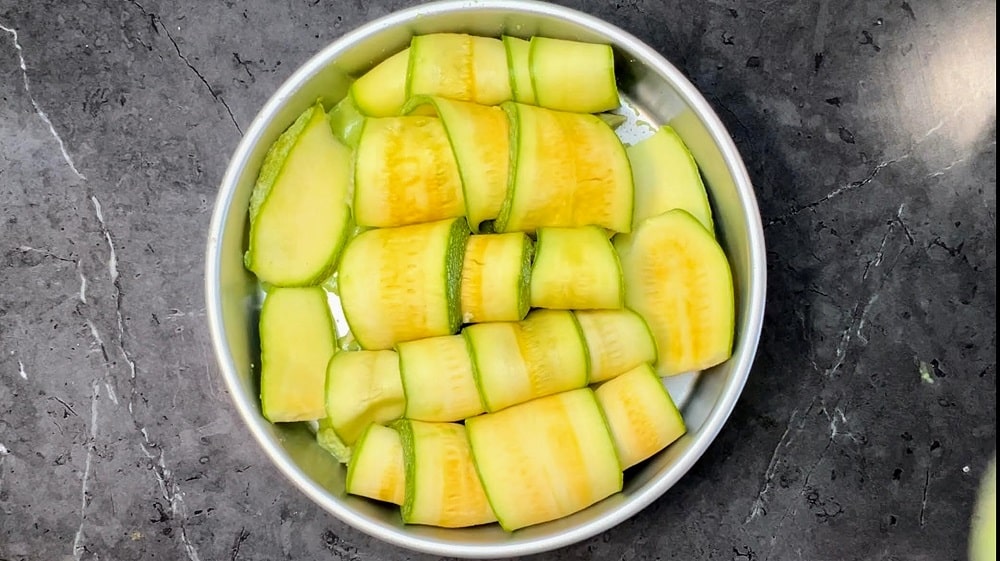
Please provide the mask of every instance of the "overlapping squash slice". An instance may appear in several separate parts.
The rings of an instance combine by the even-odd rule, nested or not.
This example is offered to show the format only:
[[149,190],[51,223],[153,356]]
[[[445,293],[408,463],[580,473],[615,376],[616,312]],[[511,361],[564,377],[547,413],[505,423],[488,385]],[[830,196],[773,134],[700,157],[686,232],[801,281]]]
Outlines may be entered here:
[[416,36],[411,40],[407,90],[408,97],[420,95],[434,95],[462,101],[470,101],[485,105],[495,105],[512,98],[506,67],[506,53],[500,39],[452,33],[438,33]]
[[540,228],[537,233],[536,253],[531,274],[531,305],[538,308],[586,310],[591,309],[620,309],[623,304],[623,282],[618,257],[605,231],[599,227],[590,226],[577,228]]
[[562,112],[509,102],[502,105],[509,117],[511,129],[511,170],[507,195],[494,226],[496,231],[533,231],[541,227],[574,227],[594,225],[616,232],[630,232],[632,223],[633,195],[631,170],[622,142],[606,123],[594,115]]
[[263,416],[272,422],[316,420],[325,416],[324,391],[326,366],[336,349],[336,337],[324,290],[317,287],[304,288],[275,288],[270,291],[262,307],[259,323],[261,350],[261,403]]
[[607,425],[591,389],[583,388],[534,400],[498,412],[467,419],[466,428],[479,475],[495,515],[504,529],[510,531],[570,515],[622,489],[623,475]]
[[495,411],[536,398],[585,386],[587,382],[587,356],[579,326],[571,311],[535,310],[520,322],[474,324],[465,328],[462,333],[468,339],[473,358],[478,384],[486,411]]
[[404,108],[405,113],[415,115],[435,115],[440,117],[453,151],[461,178],[466,215],[473,232],[479,232],[482,222],[497,219],[507,190],[509,141],[508,122],[505,113],[497,107],[487,106],[469,102],[456,101],[441,97],[419,96],[410,100]]
[[627,148],[627,153],[632,167],[635,189],[634,225],[638,225],[641,221],[674,209],[683,209],[698,219],[705,228],[714,235],[714,224],[708,198],[696,163],[684,143],[671,127],[663,126],[652,136]]
[[267,153],[251,197],[249,210],[250,222],[249,247],[245,255],[245,266],[261,280],[275,286],[300,286],[317,285],[332,273],[351,226],[351,213],[348,204],[351,152],[333,135],[322,105],[318,102],[303,113],[278,139]]
[[528,236],[519,231],[505,234],[487,234],[470,236],[467,244],[462,271],[461,290],[461,310],[463,323],[518,321],[524,318],[529,309],[531,270],[534,244]]
[[647,363],[600,385],[595,392],[598,401],[606,417],[623,470],[648,458],[676,440],[686,432],[686,426],[681,415],[661,380]]
[[399,369],[406,399],[405,418],[425,421],[444,422],[460,421],[484,411],[476,384],[471,356],[465,338],[460,335],[450,335],[400,343],[397,347],[399,358]]
[[588,349],[589,365],[589,380],[591,384],[611,379],[644,363],[652,363],[656,361],[656,347],[651,334],[643,319],[633,311],[626,309],[617,310],[576,310],[575,315],[580,326]]
[[355,222],[361,227],[396,227],[464,216],[465,210],[461,176],[442,121],[438,118],[425,116],[404,116],[400,117],[365,119],[360,133],[354,171],[355,178],[353,211]]
[[397,353],[390,350],[375,351],[351,351],[337,353],[328,363],[325,391],[326,416],[337,435],[347,446],[353,445],[367,426],[372,423],[384,424],[402,417],[405,407],[405,399],[401,380]]
[[393,228],[368,230],[353,238],[345,249],[338,272],[338,281],[341,303],[351,331],[362,348],[372,350],[389,349],[401,342],[456,333],[461,325],[460,298],[460,282],[466,242],[470,233],[464,217],[430,223]]
[[529,69],[537,105],[557,110],[584,113],[596,113],[617,108],[620,104],[615,77],[613,52],[610,45],[588,43],[536,36],[531,38],[529,50]]
[[407,78],[410,61],[410,49],[407,48],[391,56],[360,77],[352,84],[350,93],[361,112],[370,117],[385,117],[398,116],[407,99]]
[[431,525],[449,528],[473,526],[494,522],[496,518],[484,492],[483,486],[477,473],[465,427],[456,423],[432,423],[409,420],[404,420],[394,425],[400,434],[403,447],[406,478],[405,496],[401,511],[404,523]]
[[731,356],[735,321],[733,282],[727,257],[710,232],[695,218],[684,210],[676,209],[646,220],[631,235],[616,237],[615,245],[619,253],[625,284],[626,305],[641,315],[649,326],[657,346],[659,372],[664,376],[705,369],[720,363]]
[[369,424],[358,440],[348,465],[345,488],[348,493],[394,504],[402,505],[405,499],[406,480],[404,462],[404,452],[400,436],[395,429],[377,424]]

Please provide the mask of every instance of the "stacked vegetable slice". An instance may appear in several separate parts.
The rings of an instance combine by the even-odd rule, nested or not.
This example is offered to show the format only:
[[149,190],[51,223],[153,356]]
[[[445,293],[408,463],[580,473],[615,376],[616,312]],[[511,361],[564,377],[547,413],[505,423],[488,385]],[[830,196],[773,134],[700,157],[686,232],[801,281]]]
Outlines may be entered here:
[[[409,46],[359,78],[328,114],[320,101],[303,113],[269,150],[252,197],[246,265],[268,288],[260,320],[262,413],[272,422],[318,421],[317,441],[347,467],[347,492],[400,506],[403,522],[459,528],[495,522],[510,531],[572,514],[622,489],[623,471],[647,459],[685,434],[685,422],[659,376],[709,368],[729,358],[733,341],[734,301],[729,264],[714,235],[710,206],[696,164],[678,135],[667,126],[627,149],[613,130],[614,116],[594,114],[619,107],[612,47],[551,38],[477,37],[460,34],[415,36]],[[350,328],[338,341],[329,307],[338,301]]]

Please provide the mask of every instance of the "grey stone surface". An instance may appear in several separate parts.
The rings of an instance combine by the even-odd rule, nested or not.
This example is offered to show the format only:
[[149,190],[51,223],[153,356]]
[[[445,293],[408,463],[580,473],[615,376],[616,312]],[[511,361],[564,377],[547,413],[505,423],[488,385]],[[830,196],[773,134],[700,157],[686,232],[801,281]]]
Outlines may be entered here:
[[[996,393],[996,3],[991,1],[644,1],[565,1],[631,31],[673,61],[706,95],[738,142],[755,183],[768,243],[769,299],[761,345],[749,383],[727,427],[688,476],[641,514],[602,535],[540,559],[962,560],[977,479],[995,448]],[[276,87],[313,53],[351,28],[411,2],[133,0],[81,2],[0,0],[0,560],[337,560],[430,559],[379,542],[347,527],[312,504],[266,461],[231,407],[210,353],[202,286],[204,240],[217,186],[241,132]]]

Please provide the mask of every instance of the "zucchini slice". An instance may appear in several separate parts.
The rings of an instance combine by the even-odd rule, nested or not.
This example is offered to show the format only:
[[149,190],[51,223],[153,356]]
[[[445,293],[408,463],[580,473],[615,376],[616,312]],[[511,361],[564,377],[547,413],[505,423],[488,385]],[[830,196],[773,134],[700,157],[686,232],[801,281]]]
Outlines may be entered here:
[[466,247],[462,271],[461,294],[461,310],[463,323],[474,323],[523,320],[529,310],[531,267],[534,244],[526,234],[518,232],[503,234],[488,234],[471,236]]
[[497,218],[506,194],[508,180],[509,138],[507,117],[500,108],[430,96],[418,96],[410,100],[404,109],[405,113],[415,112],[426,113],[430,107],[441,119],[453,151],[461,178],[466,213],[472,232],[480,232],[480,223]]
[[502,527],[509,531],[563,517],[583,509],[623,489],[623,476],[608,427],[591,388],[583,388],[523,403],[505,410],[467,419],[466,428],[480,478],[494,512]]
[[532,232],[541,227],[573,227],[596,225],[617,232],[630,232],[632,223],[633,191],[631,169],[622,142],[606,123],[594,115],[568,113],[509,102],[502,105],[508,116],[511,128],[511,166],[507,194],[494,227],[497,232],[516,231]]
[[451,335],[401,343],[397,347],[400,371],[406,403],[404,416],[409,419],[438,422],[458,421],[484,412],[474,376],[472,362],[465,338],[460,335]]
[[467,326],[463,331],[469,342],[479,388],[486,410],[492,412],[537,398],[585,386],[587,382],[587,356],[579,326],[571,312],[552,310],[534,310],[522,322],[484,323]]
[[343,144],[353,149],[357,148],[365,117],[354,101],[353,97],[350,93],[332,108],[328,115],[330,125],[334,133]]
[[462,424],[448,423],[430,423],[404,419],[395,425],[401,437],[403,447],[406,478],[405,496],[401,511],[404,523],[430,525],[449,528],[473,526],[496,521],[476,471],[465,428]]
[[406,87],[410,55],[410,49],[407,48],[391,56],[357,79],[352,85],[350,91],[352,96],[361,112],[370,117],[389,117],[398,115],[407,98]]
[[620,104],[615,75],[613,50],[610,45],[588,43],[535,36],[530,39],[529,58],[530,73],[537,105],[553,109],[581,113],[596,113],[617,108]]
[[528,40],[510,36],[502,36],[502,41],[506,51],[507,65],[513,101],[528,104],[535,104],[536,100],[530,72],[529,60],[530,52],[530,44]]
[[332,422],[327,416],[318,421],[318,425],[316,435],[317,443],[325,450],[333,456],[336,460],[342,464],[347,464],[351,461],[352,453],[351,447],[344,443],[337,433]]
[[322,105],[318,102],[302,114],[278,139],[267,153],[251,197],[249,208],[250,223],[249,246],[245,256],[245,266],[261,280],[273,286],[305,286],[318,284],[331,274],[350,229],[351,215],[348,203],[351,151],[337,140],[330,128]]
[[654,341],[647,325],[639,315],[628,309],[619,310],[582,310],[575,313],[587,345],[590,362],[589,383],[593,384],[611,379],[644,363],[652,363],[656,361],[656,349]]
[[635,186],[635,204],[633,219],[635,225],[646,219],[676,208],[686,210],[701,222],[710,233],[714,234],[714,224],[707,194],[695,160],[677,133],[670,126],[662,126],[654,135],[627,148],[627,153],[632,167]]
[[264,300],[259,321],[259,332],[261,348],[261,403],[263,416],[272,422],[316,420],[325,416],[323,393],[326,365],[336,351],[336,336],[325,293],[320,287],[304,288],[273,288]]
[[406,485],[403,448],[400,436],[395,429],[377,424],[369,424],[358,440],[352,457],[348,465],[345,488],[348,493],[398,505],[403,505]]
[[390,349],[400,342],[456,333],[461,325],[460,292],[465,246],[470,234],[467,223],[463,217],[437,222],[394,228],[369,230],[359,234],[347,244],[338,272],[338,287],[345,316],[354,336],[363,349]]
[[366,427],[372,423],[384,424],[402,417],[405,407],[405,399],[401,381],[397,353],[390,350],[376,351],[349,351],[337,353],[329,362],[325,387],[326,403],[326,415],[337,436],[348,446],[353,445]]
[[682,436],[686,431],[684,420],[661,380],[649,364],[644,364],[600,385],[594,392],[604,413],[611,431],[622,469],[630,467],[652,456]]
[[426,116],[404,116],[400,117],[366,119],[361,132],[355,161],[354,220],[361,227],[394,227],[427,222],[466,215],[461,176],[446,132],[440,119]]
[[536,252],[532,269],[530,286],[532,307],[555,309],[620,309],[623,305],[623,283],[618,257],[604,229],[592,226],[577,228],[538,228]]
[[692,215],[680,208],[643,221],[632,235],[615,237],[615,246],[619,253],[625,284],[626,305],[644,318],[654,337],[658,353],[658,370],[661,375],[671,375],[700,370],[719,364],[731,356],[734,335],[735,317],[733,280],[727,257],[711,233]]
[[437,33],[416,36],[411,39],[409,69],[407,83],[407,97],[422,95],[434,95],[462,101],[470,101],[485,105],[496,105],[511,98],[504,47],[499,39],[451,33]]

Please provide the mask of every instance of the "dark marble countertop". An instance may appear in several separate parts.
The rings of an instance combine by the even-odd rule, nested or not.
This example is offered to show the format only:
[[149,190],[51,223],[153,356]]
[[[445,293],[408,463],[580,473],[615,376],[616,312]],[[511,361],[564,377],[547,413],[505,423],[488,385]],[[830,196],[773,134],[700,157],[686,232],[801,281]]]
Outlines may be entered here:
[[[996,439],[996,3],[991,1],[665,1],[565,1],[627,29],[669,58],[702,90],[732,133],[750,169],[762,212],[768,249],[769,300],[759,352],[749,383],[727,426],[694,469],[650,508],[605,534],[543,557],[552,559],[963,560],[976,488]],[[210,347],[203,296],[204,244],[214,199],[227,159],[260,106],[300,63],[345,31],[411,2],[124,0],[81,2],[0,0],[0,560],[334,560],[431,559],[394,548],[353,530],[315,506],[272,467],[239,420],[220,380]]]

